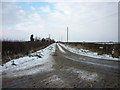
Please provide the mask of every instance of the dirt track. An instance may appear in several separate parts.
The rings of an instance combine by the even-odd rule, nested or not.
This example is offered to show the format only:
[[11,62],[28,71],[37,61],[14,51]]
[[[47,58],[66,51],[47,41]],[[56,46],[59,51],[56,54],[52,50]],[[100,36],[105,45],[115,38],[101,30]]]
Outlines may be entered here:
[[[61,47],[65,52],[66,53],[61,52],[57,45],[56,47],[56,51],[51,54],[50,55],[48,59],[50,59],[50,62],[47,62],[46,65],[50,65],[52,61],[52,69],[50,70],[39,72],[35,74],[31,75],[20,76],[18,77],[14,77],[8,78],[10,77],[5,77],[5,73],[3,73],[3,88],[120,88],[119,81],[120,81],[118,76],[119,74],[118,68],[116,68],[116,64],[117,66],[119,62],[115,62],[109,61],[102,62],[105,60],[100,61],[96,59],[83,56],[77,55],[68,51],[62,47]],[[99,63],[99,65],[95,64],[91,64],[83,62],[80,62],[78,58],[80,57],[81,61],[86,61],[84,60],[94,63]],[[44,64],[40,66],[36,66],[35,68],[39,68],[44,66],[46,64]],[[70,58],[72,57],[73,59]],[[78,60],[73,60],[76,59]],[[105,65],[107,64],[108,66]],[[103,63],[103,67],[102,65]],[[109,67],[110,66],[112,67]]]

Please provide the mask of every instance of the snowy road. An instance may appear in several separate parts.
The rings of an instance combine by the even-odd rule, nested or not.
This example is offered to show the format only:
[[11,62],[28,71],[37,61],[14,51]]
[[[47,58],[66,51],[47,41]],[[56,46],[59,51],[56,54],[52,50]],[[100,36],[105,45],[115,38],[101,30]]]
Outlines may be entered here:
[[[101,87],[106,88],[110,88],[114,87],[115,88],[119,87],[120,89],[119,80],[119,72],[120,68],[118,66],[120,62],[118,61],[109,60],[94,58],[86,56],[76,54],[71,52],[63,47],[59,44],[53,44],[51,45],[45,49],[39,51],[35,53],[33,53],[29,56],[24,57],[22,58],[16,59],[13,61],[17,64],[13,66],[12,63],[13,60],[7,63],[3,66],[3,88],[63,88],[61,87],[68,88],[90,88],[97,88]],[[43,55],[42,56],[41,58],[37,57],[35,57],[39,55]]]

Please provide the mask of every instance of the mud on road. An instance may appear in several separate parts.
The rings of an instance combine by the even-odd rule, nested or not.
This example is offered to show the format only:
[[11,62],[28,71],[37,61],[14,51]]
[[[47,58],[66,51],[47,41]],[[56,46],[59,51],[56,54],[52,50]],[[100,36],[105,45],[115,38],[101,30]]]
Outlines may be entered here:
[[58,46],[56,46],[56,51],[51,54],[50,55],[48,59],[50,61],[40,66],[34,67],[37,68],[44,67],[44,65],[47,65],[52,64],[50,68],[52,68],[52,69],[41,71],[35,74],[29,75],[20,76],[14,77],[5,77],[4,72],[3,75],[3,88],[120,88],[119,82],[120,80],[118,72],[111,72],[114,74],[110,74],[109,71],[109,69],[105,70],[101,70],[106,68],[97,67],[90,65],[85,64],[75,61],[65,58],[61,55],[63,55],[60,50]]

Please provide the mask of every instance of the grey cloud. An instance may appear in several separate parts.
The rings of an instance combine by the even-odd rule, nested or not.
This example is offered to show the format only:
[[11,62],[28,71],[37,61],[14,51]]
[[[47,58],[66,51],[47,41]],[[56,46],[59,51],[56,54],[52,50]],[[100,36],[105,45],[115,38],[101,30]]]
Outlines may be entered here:
[[20,22],[21,21],[20,16],[21,18],[21,14],[19,10],[21,9],[14,3],[9,2],[5,2],[3,3],[2,4],[2,13],[1,11],[2,15],[1,13],[2,17],[2,22],[3,26],[12,25],[13,25]]

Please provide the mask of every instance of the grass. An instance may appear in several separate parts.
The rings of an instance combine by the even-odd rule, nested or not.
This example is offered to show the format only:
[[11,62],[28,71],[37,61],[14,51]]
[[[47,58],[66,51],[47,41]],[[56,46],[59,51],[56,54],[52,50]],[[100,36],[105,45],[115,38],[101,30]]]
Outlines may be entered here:
[[[111,57],[119,58],[120,54],[120,44],[118,43],[114,43],[108,44],[110,43],[106,44],[108,43],[98,43],[84,42],[70,42],[66,43],[68,42],[63,42],[63,44],[70,45],[68,46],[74,47],[78,49],[85,49],[89,50],[93,52],[97,52],[99,54],[97,55],[107,54],[113,56]],[[113,52],[114,50],[114,54]]]
[[53,43],[54,42],[32,42],[26,41],[28,42],[22,41],[24,42],[18,41],[2,41],[2,63],[5,63],[9,61],[14,58],[18,58],[29,54],[30,53],[34,52],[43,48],[44,48]]

